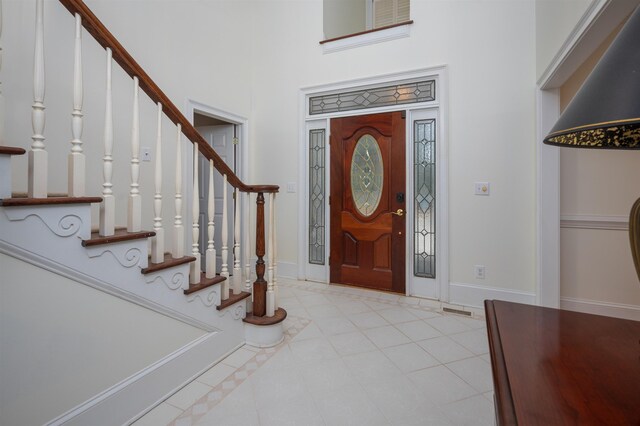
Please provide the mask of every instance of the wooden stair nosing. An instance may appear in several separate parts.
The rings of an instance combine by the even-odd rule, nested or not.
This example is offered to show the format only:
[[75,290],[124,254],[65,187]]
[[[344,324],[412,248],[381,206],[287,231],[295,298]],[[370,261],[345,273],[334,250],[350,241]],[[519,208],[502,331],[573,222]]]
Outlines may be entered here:
[[26,152],[26,150],[22,148],[18,147],[6,146],[0,146],[0,155],[24,155]]
[[218,310],[222,310],[246,298],[251,296],[251,293],[242,291],[238,294],[236,294],[231,291],[228,299],[224,300],[222,300],[220,305],[215,308]]
[[184,256],[180,258],[173,258],[171,253],[165,253],[164,257],[164,261],[160,263],[153,263],[152,264],[150,260],[147,268],[140,269],[142,274],[148,274],[156,272],[173,267],[189,263],[196,260],[196,258],[191,256]]
[[282,308],[278,308],[275,313],[274,316],[270,317],[265,316],[259,317],[248,313],[246,317],[242,321],[257,326],[265,326],[278,324],[286,319],[288,313]]
[[58,197],[36,198],[18,197],[20,198],[10,198],[0,199],[0,205],[4,207],[25,206],[55,205],[74,204],[85,204],[98,203],[102,202],[102,197]]
[[227,279],[222,276],[217,276],[213,278],[206,278],[206,274],[203,272],[201,272],[201,279],[199,283],[195,284],[190,284],[188,289],[183,290],[185,295],[188,295],[201,290],[220,283],[225,281]]
[[98,232],[92,232],[91,238],[86,240],[82,240],[82,246],[88,247],[112,243],[119,242],[127,241],[146,238],[155,236],[157,234],[152,231],[128,232],[124,229],[125,230],[117,229],[114,235],[110,236],[100,236]]

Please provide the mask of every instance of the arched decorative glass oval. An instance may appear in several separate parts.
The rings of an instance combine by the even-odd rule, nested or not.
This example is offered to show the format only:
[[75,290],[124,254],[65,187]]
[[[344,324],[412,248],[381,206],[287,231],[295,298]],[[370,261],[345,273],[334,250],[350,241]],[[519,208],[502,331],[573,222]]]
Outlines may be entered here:
[[380,202],[382,193],[384,173],[382,157],[379,145],[374,137],[368,134],[364,134],[358,141],[355,147],[351,163],[351,189],[354,203],[358,212],[367,217],[373,214],[377,208]]

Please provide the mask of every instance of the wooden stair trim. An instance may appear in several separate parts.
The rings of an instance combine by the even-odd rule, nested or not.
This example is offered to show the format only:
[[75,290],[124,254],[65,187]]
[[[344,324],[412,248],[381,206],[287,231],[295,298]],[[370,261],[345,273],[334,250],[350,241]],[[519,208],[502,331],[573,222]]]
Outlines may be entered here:
[[275,313],[273,317],[269,317],[265,316],[259,317],[249,313],[247,315],[242,321],[253,325],[260,326],[266,326],[278,324],[286,319],[288,313],[282,308],[278,308]]
[[128,232],[124,229],[117,229],[114,235],[110,236],[100,236],[97,231],[91,232],[91,238],[86,240],[82,240],[82,246],[88,247],[132,240],[142,239],[155,236],[157,234],[152,231]]
[[215,308],[218,310],[222,310],[246,298],[251,296],[251,293],[242,291],[238,294],[236,294],[231,291],[228,299],[224,300],[222,300],[220,305]]
[[201,272],[201,279],[199,283],[195,284],[190,284],[188,289],[184,290],[184,295],[188,295],[201,290],[207,288],[225,281],[227,279],[222,276],[216,276],[213,278],[206,278],[206,274],[203,272]]
[[0,199],[0,205],[4,207],[25,206],[55,205],[78,204],[83,204],[102,203],[102,197],[61,197],[33,198],[21,197],[19,198],[10,198]]
[[149,261],[147,268],[143,268],[141,271],[142,274],[148,274],[156,272],[173,267],[189,263],[196,260],[196,258],[191,256],[184,256],[180,258],[173,258],[171,253],[165,253],[164,257],[164,261],[160,263],[152,263]]
[[26,153],[26,150],[22,148],[17,147],[5,146],[0,146],[0,155],[22,155]]

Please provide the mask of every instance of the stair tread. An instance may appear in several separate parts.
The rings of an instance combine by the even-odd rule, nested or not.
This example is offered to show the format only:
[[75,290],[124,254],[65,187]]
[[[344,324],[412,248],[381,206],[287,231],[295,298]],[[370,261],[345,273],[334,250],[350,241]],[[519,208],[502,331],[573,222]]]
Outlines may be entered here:
[[0,199],[0,205],[5,207],[20,206],[52,205],[75,204],[85,204],[98,203],[102,202],[102,197],[55,197],[39,198],[20,197]]
[[226,280],[226,278],[222,276],[216,276],[212,278],[206,278],[206,274],[203,272],[201,272],[201,279],[199,283],[195,284],[190,284],[188,289],[184,290],[184,294],[187,295],[201,290],[220,283]]
[[26,150],[22,148],[18,147],[4,146],[0,146],[0,154],[9,155],[22,155],[26,153]]
[[247,316],[242,320],[245,322],[254,325],[262,326],[273,325],[283,321],[287,316],[287,312],[282,308],[278,308],[272,317],[263,316],[261,317],[255,316],[251,313],[247,313]]
[[196,258],[191,256],[184,256],[180,258],[173,258],[171,253],[164,253],[164,261],[159,263],[151,263],[149,260],[148,267],[141,270],[142,274],[147,274],[160,271],[166,269],[177,266],[192,262],[196,260]]
[[156,235],[156,233],[152,231],[129,232],[125,229],[116,229],[114,235],[110,236],[100,236],[97,231],[91,232],[91,238],[87,240],[82,240],[82,246],[87,247],[106,244],[110,243],[126,241],[146,238],[151,237]]
[[222,300],[220,305],[216,307],[217,310],[221,310],[238,302],[246,298],[251,296],[251,293],[242,291],[238,294],[236,294],[231,291],[228,299],[224,300]]

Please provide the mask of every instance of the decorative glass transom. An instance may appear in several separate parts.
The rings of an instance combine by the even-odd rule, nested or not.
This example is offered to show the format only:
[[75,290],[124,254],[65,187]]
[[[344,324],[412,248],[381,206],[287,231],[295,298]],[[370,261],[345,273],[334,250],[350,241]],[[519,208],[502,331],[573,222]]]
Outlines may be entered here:
[[309,130],[309,242],[309,263],[323,265],[325,264],[325,129]]
[[384,172],[381,152],[378,144],[376,140],[373,136],[366,134],[359,139],[356,145],[353,155],[351,165],[351,187],[354,204],[359,213],[365,216],[370,216],[376,209],[380,202],[382,191]]
[[414,121],[414,275],[420,277],[435,278],[436,252],[436,208],[436,152],[435,119]]
[[436,89],[435,80],[426,80],[424,81],[414,82],[374,88],[363,89],[352,91],[326,95],[311,97],[309,101],[309,115],[364,109],[394,105],[399,105],[433,101],[436,99]]

